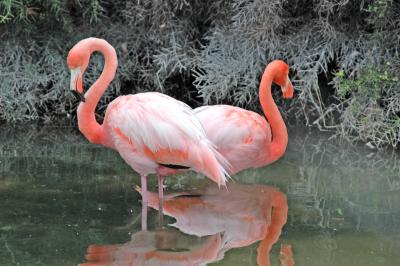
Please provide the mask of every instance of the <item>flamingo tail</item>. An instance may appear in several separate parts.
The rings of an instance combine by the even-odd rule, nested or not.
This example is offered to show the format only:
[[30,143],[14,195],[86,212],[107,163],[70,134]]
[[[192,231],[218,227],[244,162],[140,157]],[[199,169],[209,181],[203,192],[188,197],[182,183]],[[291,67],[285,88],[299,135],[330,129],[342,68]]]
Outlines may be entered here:
[[202,140],[198,146],[193,148],[194,150],[194,157],[190,159],[192,159],[194,163],[194,169],[202,173],[208,177],[220,186],[225,186],[226,184],[227,178],[230,178],[228,171],[230,170],[231,166],[227,160],[218,152],[214,144],[207,140]]

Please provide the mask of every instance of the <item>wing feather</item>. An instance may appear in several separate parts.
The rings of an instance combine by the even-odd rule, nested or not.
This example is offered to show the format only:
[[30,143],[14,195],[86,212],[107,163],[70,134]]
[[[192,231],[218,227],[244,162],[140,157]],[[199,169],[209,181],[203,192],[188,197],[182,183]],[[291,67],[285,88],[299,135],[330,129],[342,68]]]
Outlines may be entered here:
[[216,105],[212,106],[205,106],[194,109],[194,112],[201,122],[206,132],[208,138],[216,145],[218,150],[231,165],[231,175],[243,169],[257,165],[257,161],[260,156],[260,152],[267,142],[271,140],[270,128],[264,117],[250,111],[237,107],[226,105]]
[[164,94],[153,92],[122,96],[116,99],[110,106],[111,112],[107,120],[108,124],[112,127],[118,128],[136,144],[147,146],[151,151],[157,151],[161,149],[165,149],[178,150],[185,149],[186,145],[193,142],[197,142],[205,138],[205,132],[199,120],[194,116],[191,108],[185,104],[176,100]]
[[[109,132],[120,132],[111,135],[112,143],[120,143],[121,134],[137,149],[136,156],[143,156],[149,159],[147,170],[141,172],[154,172],[154,165],[161,164],[176,164],[193,168],[195,170],[203,173],[219,184],[225,184],[226,177],[228,176],[226,169],[229,169],[230,165],[227,161],[216,149],[215,145],[207,139],[206,133],[199,119],[194,115],[193,111],[189,106],[166,95],[154,92],[149,92],[119,97],[110,104],[107,110],[105,121],[106,126],[110,128]],[[121,150],[125,150],[125,156],[133,168],[140,169],[144,166],[134,162],[138,160],[133,158],[122,144]]]

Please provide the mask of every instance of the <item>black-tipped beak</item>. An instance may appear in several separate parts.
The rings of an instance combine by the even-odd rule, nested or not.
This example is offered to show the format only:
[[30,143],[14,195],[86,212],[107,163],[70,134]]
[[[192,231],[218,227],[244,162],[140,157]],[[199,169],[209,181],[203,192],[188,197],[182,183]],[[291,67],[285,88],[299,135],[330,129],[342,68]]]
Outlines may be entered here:
[[79,67],[72,69],[71,70],[71,74],[70,89],[77,99],[78,98],[81,102],[85,102],[85,98],[82,91],[82,83],[78,84],[80,79],[80,83],[81,81],[81,76],[80,78],[81,72],[81,71]]
[[281,87],[283,94],[283,98],[288,99],[292,98],[293,96],[293,92],[294,92],[292,83],[291,82],[288,76],[287,79],[287,80],[284,86]]
[[72,90],[72,92],[76,98],[80,100],[81,102],[85,102],[85,98],[83,94],[78,92],[77,90]]

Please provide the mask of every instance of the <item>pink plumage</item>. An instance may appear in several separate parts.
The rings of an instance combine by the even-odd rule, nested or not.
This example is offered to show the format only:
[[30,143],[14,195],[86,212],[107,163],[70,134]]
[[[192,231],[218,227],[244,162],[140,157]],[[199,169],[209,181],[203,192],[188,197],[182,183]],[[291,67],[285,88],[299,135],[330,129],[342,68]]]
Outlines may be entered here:
[[289,67],[282,61],[276,60],[267,65],[261,81],[259,90],[260,101],[265,117],[253,112],[235,106],[225,105],[204,106],[195,109],[194,112],[201,122],[209,139],[218,147],[218,151],[224,156],[231,165],[228,173],[233,174],[245,169],[261,167],[277,160],[284,154],[287,145],[288,139],[286,126],[274,101],[271,94],[271,86],[273,82],[281,86],[284,98],[293,98],[293,87],[288,77]]
[[236,173],[243,169],[249,168],[249,166],[256,167],[263,166],[265,155],[262,151],[266,143],[271,141],[271,131],[265,118],[253,112],[242,109],[237,107],[225,105],[215,105],[213,106],[205,106],[194,110],[196,114],[204,126],[208,137],[213,141],[218,148],[218,150],[227,160],[231,164],[230,173]]
[[224,185],[226,180],[225,161],[214,148],[213,144],[209,141],[201,124],[189,106],[166,95],[155,92],[150,92],[118,97],[112,102],[107,109],[103,125],[106,139],[110,146],[118,151],[123,159],[134,169],[142,175],[155,174],[163,167],[159,164],[185,166],[204,174],[220,185]]
[[[112,102],[107,109],[103,124],[99,124],[95,118],[95,109],[97,104],[115,75],[116,69],[118,64],[115,49],[105,40],[94,38],[88,38],[79,42],[70,50],[67,60],[68,65],[71,70],[71,89],[78,94],[81,100],[77,112],[79,129],[90,142],[115,149],[132,168],[141,175],[142,189],[147,190],[146,179],[147,175],[155,173],[159,176],[159,188],[160,202],[162,202],[163,189],[162,185],[164,175],[176,172],[173,167],[185,167],[203,173],[219,185],[225,185],[227,174],[225,169],[229,163],[218,153],[213,145],[208,139],[201,124],[189,106],[170,97],[156,92],[138,94],[119,97]],[[105,65],[102,73],[99,78],[83,96],[83,75],[88,65],[91,54],[97,51],[105,56]],[[146,193],[143,193],[143,202],[147,202]]]

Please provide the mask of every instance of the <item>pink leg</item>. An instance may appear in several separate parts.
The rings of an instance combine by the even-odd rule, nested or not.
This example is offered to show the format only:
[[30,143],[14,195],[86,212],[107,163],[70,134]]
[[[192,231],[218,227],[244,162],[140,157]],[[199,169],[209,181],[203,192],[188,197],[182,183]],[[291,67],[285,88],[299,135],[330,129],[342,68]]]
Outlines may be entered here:
[[147,230],[147,213],[148,207],[147,182],[147,176],[143,175],[141,175],[142,199],[142,219],[141,224],[142,230]]
[[164,176],[160,175],[158,175],[158,185],[159,203],[159,224],[161,228],[163,224],[163,198],[164,200],[163,191],[163,184]]

